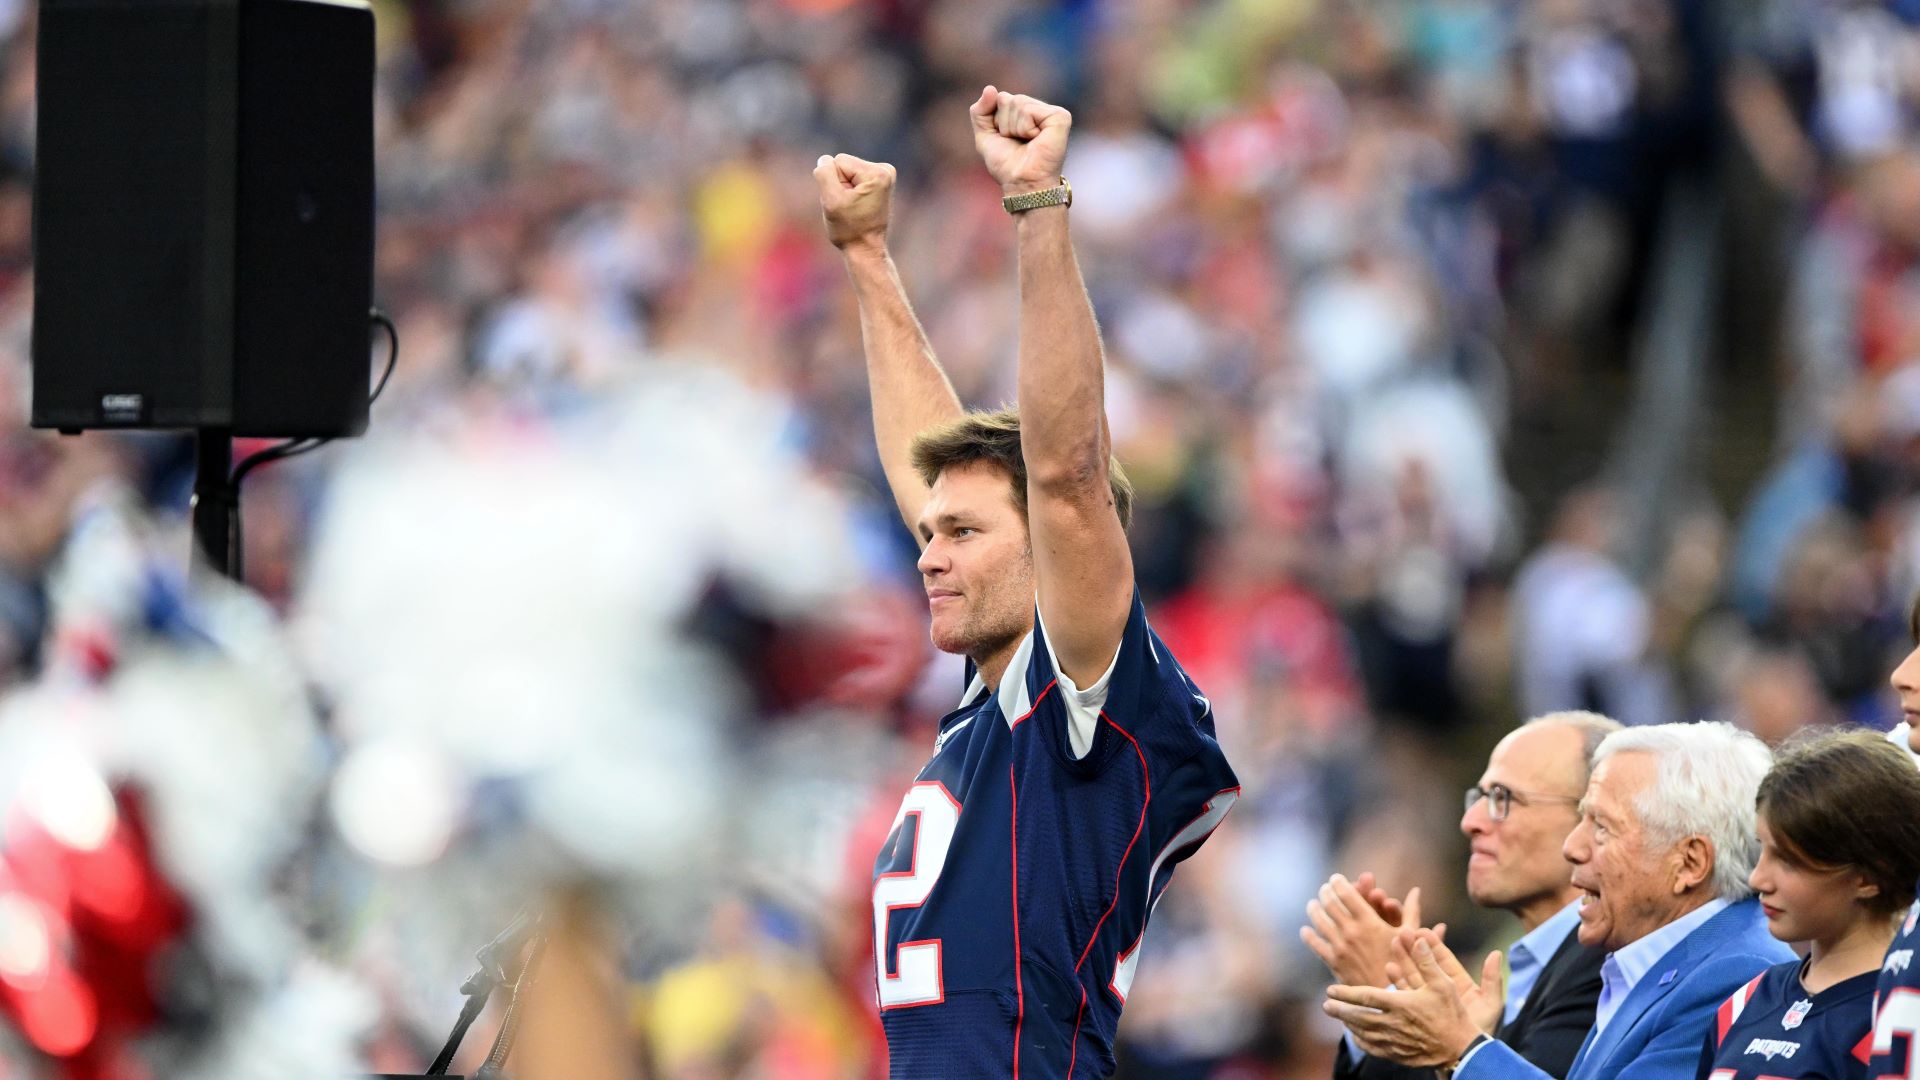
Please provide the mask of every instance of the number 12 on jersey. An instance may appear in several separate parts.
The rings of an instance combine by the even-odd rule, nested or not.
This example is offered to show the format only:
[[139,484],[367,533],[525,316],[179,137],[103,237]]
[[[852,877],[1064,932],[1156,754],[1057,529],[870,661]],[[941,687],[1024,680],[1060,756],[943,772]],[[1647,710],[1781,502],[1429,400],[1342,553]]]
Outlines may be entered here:
[[962,808],[942,784],[928,780],[914,784],[906,793],[892,826],[890,843],[899,844],[908,816],[916,817],[912,854],[908,870],[885,873],[876,878],[872,893],[878,1002],[882,1009],[940,1003],[944,998],[940,939],[902,942],[896,950],[889,950],[889,926],[892,912],[919,907],[927,901],[944,867]]

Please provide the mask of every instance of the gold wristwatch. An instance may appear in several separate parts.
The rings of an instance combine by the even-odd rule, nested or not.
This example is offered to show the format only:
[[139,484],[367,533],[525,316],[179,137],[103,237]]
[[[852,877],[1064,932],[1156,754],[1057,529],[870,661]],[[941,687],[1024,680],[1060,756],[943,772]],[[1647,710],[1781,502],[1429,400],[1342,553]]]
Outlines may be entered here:
[[1072,188],[1063,175],[1060,184],[1051,188],[1035,191],[1003,196],[1002,203],[1004,209],[1010,214],[1019,214],[1030,210],[1058,205],[1070,207],[1072,202]]

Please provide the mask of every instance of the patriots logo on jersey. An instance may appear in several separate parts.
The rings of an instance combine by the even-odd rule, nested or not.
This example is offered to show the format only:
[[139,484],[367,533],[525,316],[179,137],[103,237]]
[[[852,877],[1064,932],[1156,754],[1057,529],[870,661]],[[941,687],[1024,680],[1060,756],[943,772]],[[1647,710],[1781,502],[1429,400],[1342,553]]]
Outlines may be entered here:
[[1863,1071],[1871,1055],[1873,994],[1878,972],[1865,972],[1811,995],[1799,981],[1805,961],[1792,961],[1769,968],[1723,1004],[1718,1015],[1719,1030],[1709,1041],[1710,1062],[1697,1074],[1703,1080],[1858,1080],[1871,1074]]
[[937,735],[933,750],[933,755],[938,755],[950,739],[971,724],[974,718],[969,716]]

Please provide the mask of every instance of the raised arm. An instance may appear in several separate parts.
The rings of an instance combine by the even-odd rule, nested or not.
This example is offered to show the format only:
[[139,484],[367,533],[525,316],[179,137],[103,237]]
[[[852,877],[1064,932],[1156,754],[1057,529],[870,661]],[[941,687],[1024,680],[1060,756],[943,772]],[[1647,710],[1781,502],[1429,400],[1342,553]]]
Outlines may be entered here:
[[886,245],[895,167],[843,154],[819,158],[815,171],[829,240],[841,251],[858,303],[877,446],[883,469],[900,513],[918,543],[917,522],[929,491],[910,465],[910,450],[914,437],[924,430],[961,416],[963,407],[941,368],[911,307]]
[[[1020,308],[1018,393],[1023,455],[1028,472],[1029,521],[1040,610],[1058,668],[1082,688],[1099,678],[1117,651],[1131,606],[1133,575],[1130,553],[1109,483],[1110,441],[1105,417],[1103,355],[1098,328],[1069,237],[1067,207],[1051,206],[1016,214]],[[1072,118],[1066,110],[1024,95],[1006,94],[988,86],[970,109],[976,146],[990,172],[1007,195],[1058,187]]]

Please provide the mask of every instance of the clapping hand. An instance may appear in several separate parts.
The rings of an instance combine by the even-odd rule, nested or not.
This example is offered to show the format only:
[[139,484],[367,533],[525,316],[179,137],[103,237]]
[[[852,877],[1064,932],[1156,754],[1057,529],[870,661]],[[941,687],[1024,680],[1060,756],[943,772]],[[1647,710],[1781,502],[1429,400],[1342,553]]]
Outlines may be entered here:
[[1330,986],[1323,1010],[1344,1024],[1367,1054],[1412,1067],[1435,1067],[1453,1064],[1477,1036],[1486,1032],[1487,1001],[1496,1003],[1491,1021],[1498,1023],[1499,953],[1490,956],[1480,985],[1466,979],[1471,995],[1442,964],[1436,950],[1445,947],[1429,932],[1395,938],[1396,960],[1391,964],[1396,989],[1343,985]]
[[[1404,902],[1394,900],[1376,885],[1373,874],[1368,871],[1352,882],[1337,873],[1321,887],[1318,897],[1307,905],[1308,924],[1299,931],[1303,942],[1326,964],[1336,979],[1345,984],[1381,987],[1389,985],[1386,968],[1392,957],[1391,944],[1397,932],[1421,929],[1420,888],[1410,890]],[[1443,923],[1434,932],[1444,934]]]

